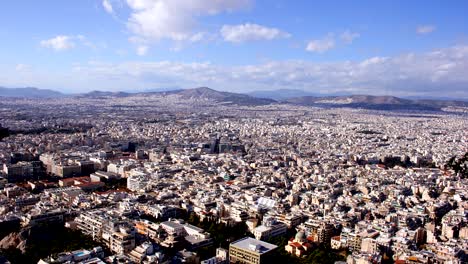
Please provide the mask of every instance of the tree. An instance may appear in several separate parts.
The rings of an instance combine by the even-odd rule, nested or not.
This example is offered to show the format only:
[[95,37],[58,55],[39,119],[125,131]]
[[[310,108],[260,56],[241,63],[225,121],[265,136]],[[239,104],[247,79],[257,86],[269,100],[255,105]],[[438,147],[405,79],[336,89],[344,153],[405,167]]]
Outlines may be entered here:
[[458,158],[455,156],[452,157],[446,162],[445,167],[446,168],[454,170],[457,174],[459,174],[462,179],[468,178],[468,152],[466,152],[462,157]]

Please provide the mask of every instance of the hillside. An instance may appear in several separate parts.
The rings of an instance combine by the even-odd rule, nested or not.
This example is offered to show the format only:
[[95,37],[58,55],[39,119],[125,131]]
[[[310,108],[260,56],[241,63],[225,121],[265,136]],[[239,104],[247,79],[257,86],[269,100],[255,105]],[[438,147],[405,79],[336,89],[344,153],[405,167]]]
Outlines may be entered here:
[[223,92],[212,89],[205,87],[196,88],[183,90],[174,93],[184,99],[200,99],[211,100],[215,102],[222,103],[242,105],[265,105],[277,102],[271,99],[253,97],[245,94],[233,93],[227,92]]
[[292,98],[282,101],[291,104],[300,105],[335,108],[345,107],[352,108],[360,108],[378,110],[415,110],[438,111],[442,110],[442,108],[451,106],[462,107],[468,107],[468,102],[456,101],[430,100],[418,100],[404,99],[392,96],[382,96],[360,95],[353,95],[349,96],[339,96],[321,97],[307,96]]
[[55,98],[64,97],[65,95],[57,91],[46,89],[41,89],[32,87],[18,88],[10,88],[0,87],[0,96],[3,97],[8,97],[29,98]]

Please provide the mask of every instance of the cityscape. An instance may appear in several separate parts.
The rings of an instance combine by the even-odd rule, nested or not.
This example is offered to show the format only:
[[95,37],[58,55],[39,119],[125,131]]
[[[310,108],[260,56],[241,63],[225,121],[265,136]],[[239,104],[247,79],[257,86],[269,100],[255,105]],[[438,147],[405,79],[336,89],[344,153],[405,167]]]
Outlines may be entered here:
[[[395,2],[391,9],[387,3],[325,4],[299,1],[203,0],[87,0],[74,3],[21,1],[5,3],[0,22],[10,22],[0,36],[12,35],[1,46],[0,75],[0,263],[79,264],[161,263],[168,264],[292,264],[296,263],[353,264],[468,264],[468,78],[468,54],[466,22],[467,2]],[[382,37],[375,26],[392,24],[398,44],[366,42],[366,36]],[[36,25],[14,20],[14,14],[23,8]],[[65,27],[71,32],[44,40],[41,34],[63,34]],[[407,12],[428,4],[410,20]],[[319,39],[311,39],[315,33],[329,31]],[[333,24],[348,24],[346,30]]]
[[[68,261],[93,263],[274,263],[267,255],[280,254],[273,259],[283,258],[284,263],[300,262],[302,256],[314,257],[316,262],[346,261],[350,263],[463,263],[466,259],[468,229],[466,225],[468,122],[466,112],[428,111],[393,111],[358,108],[318,107],[295,105],[248,97],[247,104],[218,101],[224,94],[208,88],[194,88],[180,92],[122,96],[98,94],[54,99],[10,99],[1,103],[2,126],[8,128],[8,135],[0,142],[3,165],[2,192],[2,230],[12,230],[0,242],[7,255],[18,249],[36,259],[41,256],[41,263],[64,263]],[[65,227],[95,242],[97,246],[43,256],[29,250],[30,235],[52,227]],[[328,254],[326,261],[316,254]]]

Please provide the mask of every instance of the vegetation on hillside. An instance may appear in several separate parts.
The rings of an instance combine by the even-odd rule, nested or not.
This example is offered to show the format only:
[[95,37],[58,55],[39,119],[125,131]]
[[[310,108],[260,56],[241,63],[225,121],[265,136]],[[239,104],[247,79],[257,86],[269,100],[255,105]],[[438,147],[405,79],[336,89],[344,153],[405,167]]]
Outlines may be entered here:
[[16,264],[37,263],[41,258],[45,258],[53,254],[81,249],[90,249],[97,246],[100,246],[100,244],[92,240],[92,238],[81,233],[80,231],[68,229],[61,225],[43,225],[39,226],[35,226],[28,230],[28,235],[26,238],[26,250],[23,254],[18,248],[11,247],[7,249],[0,250],[0,254],[6,257],[11,263]]
[[457,174],[460,174],[461,178],[464,179],[468,178],[468,152],[466,152],[462,157],[458,157],[454,156],[448,160],[445,166],[445,167],[449,169],[453,169]]

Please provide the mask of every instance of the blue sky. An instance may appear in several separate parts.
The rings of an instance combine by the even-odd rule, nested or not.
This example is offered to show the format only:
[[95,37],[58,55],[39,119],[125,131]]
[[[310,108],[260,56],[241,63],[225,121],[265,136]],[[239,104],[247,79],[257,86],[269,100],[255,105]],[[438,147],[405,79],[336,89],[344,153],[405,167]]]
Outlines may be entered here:
[[65,92],[84,92],[92,90],[141,90],[174,87],[185,88],[207,86],[220,90],[239,92],[285,88],[306,90],[318,93],[359,93],[407,96],[437,96],[468,97],[468,1],[336,1],[236,0],[93,0],[67,1],[58,0],[28,1],[16,0],[3,2],[0,12],[0,86],[11,87],[31,86],[59,90]]

